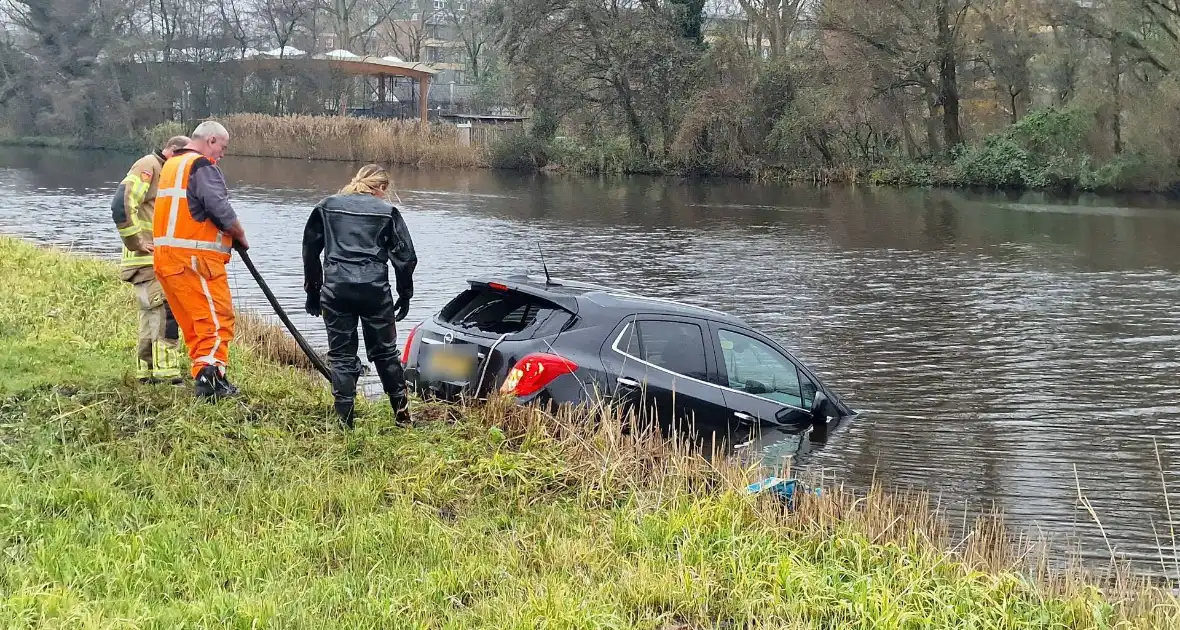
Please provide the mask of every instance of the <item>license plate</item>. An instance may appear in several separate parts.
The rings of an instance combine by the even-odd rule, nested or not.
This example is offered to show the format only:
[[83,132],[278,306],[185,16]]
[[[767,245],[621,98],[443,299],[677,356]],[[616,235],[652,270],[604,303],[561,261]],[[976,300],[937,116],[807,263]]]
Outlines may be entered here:
[[446,347],[438,347],[428,354],[426,365],[426,377],[431,380],[456,381],[465,381],[470,379],[475,366],[475,358],[472,353],[461,351]]

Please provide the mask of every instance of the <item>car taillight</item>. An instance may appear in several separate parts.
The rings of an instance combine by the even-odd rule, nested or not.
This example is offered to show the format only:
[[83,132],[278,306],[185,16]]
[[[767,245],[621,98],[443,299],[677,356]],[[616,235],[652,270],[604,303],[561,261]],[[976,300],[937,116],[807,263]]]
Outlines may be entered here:
[[420,323],[414,326],[410,331],[407,337],[402,355],[401,360],[404,365],[408,363],[411,347],[418,329],[422,325]]
[[500,390],[502,394],[512,394],[518,397],[527,397],[541,390],[559,376],[574,372],[578,367],[574,362],[556,355],[544,353],[532,353],[519,360],[509,373]]

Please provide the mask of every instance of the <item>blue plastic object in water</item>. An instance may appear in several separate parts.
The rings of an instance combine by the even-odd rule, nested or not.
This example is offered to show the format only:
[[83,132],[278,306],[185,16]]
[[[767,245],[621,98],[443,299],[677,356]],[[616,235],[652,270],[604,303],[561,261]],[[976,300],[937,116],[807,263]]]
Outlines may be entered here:
[[751,494],[755,494],[768,491],[777,496],[791,502],[798,484],[798,480],[781,478],[772,476],[749,485],[746,491]]
[[804,491],[819,496],[823,493],[821,488],[806,489],[800,490],[798,479],[789,479],[772,476],[749,485],[746,490],[750,494],[756,494],[764,492],[768,492],[785,501],[789,510],[793,509],[795,504],[795,496],[798,491]]

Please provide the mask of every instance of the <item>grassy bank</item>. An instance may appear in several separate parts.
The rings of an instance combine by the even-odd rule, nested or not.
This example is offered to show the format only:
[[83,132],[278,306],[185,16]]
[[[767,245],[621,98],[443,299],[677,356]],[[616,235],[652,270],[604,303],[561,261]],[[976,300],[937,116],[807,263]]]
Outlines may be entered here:
[[777,501],[743,494],[750,472],[726,462],[708,463],[646,435],[622,435],[618,421],[557,418],[497,403],[475,410],[418,405],[416,428],[396,428],[383,404],[364,405],[357,432],[345,436],[329,418],[329,396],[310,374],[272,361],[264,348],[233,347],[232,370],[245,398],[209,406],[195,401],[181,387],[135,385],[129,360],[133,343],[132,297],[109,265],[0,238],[0,620],[2,627],[90,628],[107,627],[361,628],[410,627],[581,628],[1164,628],[1180,623],[1180,605],[1162,592],[1126,580],[1097,588],[1082,580],[1028,571],[1027,548],[1012,542],[989,520],[960,540],[924,498],[875,492],[855,498],[838,491],[803,498],[796,513],[786,514]]

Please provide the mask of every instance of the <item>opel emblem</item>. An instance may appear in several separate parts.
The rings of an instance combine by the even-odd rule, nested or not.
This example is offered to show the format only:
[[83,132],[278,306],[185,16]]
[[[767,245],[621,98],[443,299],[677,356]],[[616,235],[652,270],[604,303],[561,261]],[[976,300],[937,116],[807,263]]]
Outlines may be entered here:
[[454,336],[452,332],[447,332],[444,336],[443,340],[445,344],[449,344],[453,342],[454,338]]

